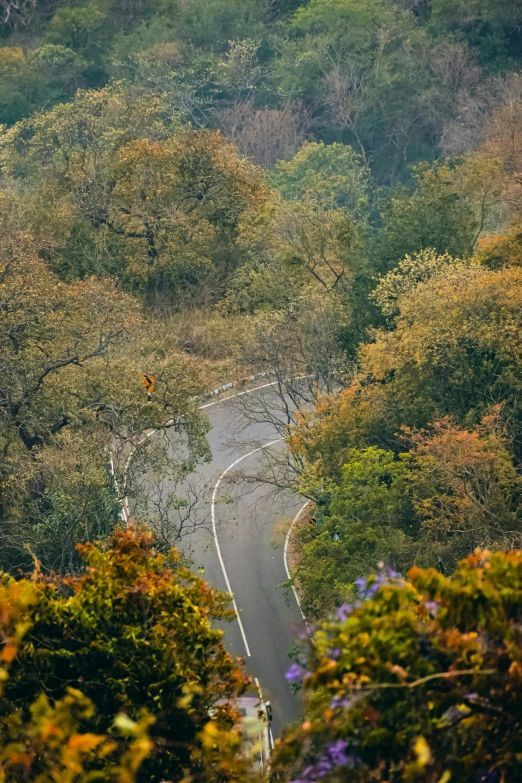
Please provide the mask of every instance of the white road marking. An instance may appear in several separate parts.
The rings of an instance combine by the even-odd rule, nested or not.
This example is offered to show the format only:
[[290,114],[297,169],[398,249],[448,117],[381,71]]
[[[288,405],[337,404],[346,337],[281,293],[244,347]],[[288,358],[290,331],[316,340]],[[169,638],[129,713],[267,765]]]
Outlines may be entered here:
[[267,388],[271,386],[275,385],[279,383],[278,381],[274,381],[254,388],[249,390],[243,391],[222,399],[218,399],[214,401],[201,406],[199,409],[202,410],[217,404],[219,404],[243,395],[250,394],[261,389]]
[[253,450],[237,459],[229,466],[223,472],[218,479],[213,490],[211,502],[211,516],[213,533],[216,549],[227,588],[228,593],[231,597],[234,609],[239,625],[246,651],[247,656],[251,658],[251,654],[242,622],[231,586],[229,580],[221,552],[216,527],[216,519],[215,506],[218,488],[222,480],[238,463],[256,453],[275,444],[284,440],[284,438],[279,438]]
[[[198,410],[203,410],[209,407],[222,403],[240,396],[246,395],[271,386],[277,385],[280,382],[277,380],[248,390],[237,393],[225,398],[221,398],[206,404],[199,406]],[[153,429],[149,431],[146,435],[139,440],[136,446],[132,449],[126,462],[123,475],[124,489],[125,488],[127,472],[137,447],[143,443],[148,438],[160,430]],[[127,495],[126,494],[120,503],[122,507],[122,518],[124,522],[128,523],[130,518],[129,507]],[[296,377],[294,380],[299,380],[311,377],[306,375]],[[113,460],[111,459],[112,475],[115,477]],[[167,422],[167,426],[175,420],[171,419]]]
[[[240,462],[255,453],[285,439],[279,438],[244,455],[231,464],[220,476],[214,488],[211,501],[211,514],[213,534],[220,563],[227,587],[228,592],[231,597],[245,647],[247,656],[251,657],[249,646],[233,592],[231,588],[221,552],[216,530],[215,507],[215,500],[220,482],[231,469]],[[237,393],[223,399],[218,399],[198,407],[203,410],[209,407],[226,402],[237,397],[253,393],[262,389],[276,385],[280,382],[276,380],[248,390]],[[130,518],[128,499],[126,494],[122,503],[122,520],[128,523]],[[293,521],[285,542],[284,555],[285,569],[290,580],[290,576],[287,563],[287,555],[288,537],[295,521],[305,506]],[[124,484],[126,480],[127,472],[135,451],[134,447],[127,460],[124,471]],[[292,585],[297,604],[309,633],[310,631],[300,605],[299,599],[295,589]],[[153,435],[158,430],[151,430],[145,436],[141,438],[137,445],[141,445],[145,440]],[[299,376],[296,381],[310,376]]]
[[[243,391],[222,399],[218,399],[209,403],[199,406],[199,410],[203,410],[207,408],[227,401],[277,384],[278,380],[254,388],[249,390]],[[131,451],[125,465],[123,474],[124,488],[125,486],[128,469],[132,460],[137,447],[154,434],[160,431],[155,429],[147,432],[145,436],[140,439],[136,445]],[[120,502],[122,509],[121,515],[124,522],[128,524],[130,517],[128,499],[126,494]],[[119,494],[116,479],[113,460],[111,456],[111,468],[112,474],[115,479],[116,489]],[[167,422],[167,426],[175,420],[171,419]]]
[[[286,536],[284,548],[284,564],[288,579],[291,580],[291,576],[288,564],[288,558],[287,554],[290,537],[293,529],[306,507],[309,505],[310,501],[306,501],[297,513],[290,526]],[[299,597],[295,587],[292,583],[292,589],[300,612],[303,618],[308,634],[311,635],[311,630],[308,625],[306,618],[302,610]]]

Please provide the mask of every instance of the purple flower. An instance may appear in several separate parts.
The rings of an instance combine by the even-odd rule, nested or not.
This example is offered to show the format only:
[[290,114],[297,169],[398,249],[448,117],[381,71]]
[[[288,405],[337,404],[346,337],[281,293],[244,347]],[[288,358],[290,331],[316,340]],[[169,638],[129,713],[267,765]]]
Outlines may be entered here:
[[314,772],[317,777],[322,777],[332,770],[333,764],[326,758],[322,758],[316,766]]
[[340,659],[339,658],[341,654],[341,649],[339,648],[334,648],[328,653],[328,657],[334,660]]
[[425,601],[424,604],[425,607],[433,617],[435,617],[440,607],[440,604],[436,601]]
[[358,588],[361,593],[365,590],[367,582],[367,580],[364,576],[359,578],[354,581]]
[[352,705],[352,701],[349,697],[334,696],[330,704],[330,709],[335,709],[339,707],[348,707]]
[[352,612],[352,605],[348,603],[345,603],[338,609],[337,614],[339,620],[344,622]]
[[335,742],[328,745],[327,748],[328,755],[336,766],[343,766],[347,764],[347,757],[345,751],[348,744],[345,740],[340,739]]
[[325,776],[336,766],[346,766],[351,769],[362,762],[360,758],[351,754],[347,755],[346,750],[348,742],[340,739],[328,745],[326,751],[319,761],[315,764],[307,767],[303,770],[301,778],[293,781],[290,783],[316,783],[316,780]]
[[312,674],[299,664],[293,663],[285,674],[285,678],[290,682],[301,680]]
[[476,693],[467,693],[469,694],[465,694],[464,697],[467,700],[475,700],[479,698],[478,694]]

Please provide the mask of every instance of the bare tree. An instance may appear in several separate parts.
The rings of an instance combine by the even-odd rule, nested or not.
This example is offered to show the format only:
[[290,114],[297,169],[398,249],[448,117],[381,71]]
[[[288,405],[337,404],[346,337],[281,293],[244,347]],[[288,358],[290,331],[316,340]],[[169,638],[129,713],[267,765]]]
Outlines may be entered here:
[[271,168],[277,161],[291,158],[304,141],[307,132],[311,126],[311,117],[300,103],[288,103],[280,109],[268,108],[256,108],[251,101],[237,103],[217,113],[218,122],[223,132],[238,148],[243,155],[254,161],[264,168]]
[[468,92],[464,91],[457,99],[454,114],[444,125],[441,136],[440,145],[443,153],[447,155],[455,155],[464,154],[475,150],[487,139],[492,119],[495,113],[503,106],[513,105],[522,99],[522,74],[511,74],[506,77],[496,77],[485,80],[476,85],[473,91]]
[[[292,492],[302,494],[301,477],[305,467],[287,446],[285,442],[291,434],[293,425],[314,411],[321,398],[338,389],[352,369],[339,344],[339,330],[346,316],[341,302],[332,294],[316,291],[306,290],[295,307],[275,320],[272,316],[258,323],[256,355],[248,357],[259,365],[264,361],[270,368],[270,384],[240,396],[229,403],[235,412],[231,428],[231,444],[241,434],[239,441],[244,447],[246,431],[250,430],[255,434],[248,442],[252,449],[259,449],[255,466],[241,470],[228,478],[246,483],[247,492],[260,484],[265,485],[272,494]],[[260,424],[263,441],[258,436]],[[267,447],[269,440],[274,442]]]
[[184,429],[173,422],[162,430],[158,430],[148,437],[141,436],[137,442],[131,446],[132,450],[126,460],[119,458],[122,469],[121,487],[128,503],[127,512],[130,518],[145,522],[154,533],[160,547],[167,550],[176,545],[185,546],[189,538],[198,530],[208,530],[208,515],[205,503],[211,492],[200,479],[191,479],[190,475],[196,466]]
[[0,0],[0,23],[14,27],[28,27],[34,16],[38,6],[38,0]]
[[364,160],[367,160],[366,151],[359,132],[359,124],[360,118],[365,108],[364,100],[367,88],[367,82],[369,74],[368,70],[362,71],[353,67],[343,70],[339,65],[325,75],[323,82],[322,99],[323,105],[328,109],[333,125],[340,131],[350,130],[356,140],[360,152]]

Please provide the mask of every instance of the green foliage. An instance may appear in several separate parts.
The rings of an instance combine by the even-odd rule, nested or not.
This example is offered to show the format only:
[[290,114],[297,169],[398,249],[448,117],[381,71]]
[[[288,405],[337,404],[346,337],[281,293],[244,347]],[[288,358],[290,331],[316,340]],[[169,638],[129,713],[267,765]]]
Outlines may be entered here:
[[273,186],[281,192],[284,198],[295,200],[310,198],[326,209],[344,207],[354,214],[365,209],[368,190],[368,171],[352,148],[346,145],[306,142],[290,161],[282,161],[276,167],[271,178]]
[[318,517],[317,527],[304,525],[297,534],[299,562],[292,576],[301,590],[303,607],[309,616],[321,617],[334,605],[338,605],[351,596],[356,578],[370,571],[381,560],[397,569],[402,569],[412,557],[414,532],[410,523],[413,519],[408,479],[408,468],[406,460],[397,460],[393,452],[371,447],[364,450],[349,450],[342,468],[339,486],[332,484],[326,499],[324,481],[303,481],[302,493],[321,498],[320,513],[327,499],[326,512]]
[[236,39],[255,38],[257,33],[262,31],[269,5],[263,1],[259,2],[255,0],[214,0],[210,3],[203,0],[191,0],[184,2],[177,0],[152,0],[151,5],[155,11],[175,21],[180,39],[197,47],[221,50],[225,49],[227,42]]
[[522,605],[522,557],[520,552],[492,554],[480,551],[461,562],[451,578],[432,570],[411,569],[408,581],[380,572],[358,582],[361,601],[339,609],[339,621],[325,621],[315,635],[304,683],[308,719],[283,739],[277,750],[273,776],[311,781],[319,776],[326,781],[463,781],[516,779],[520,769],[520,705],[517,697],[521,675],[519,618]]
[[509,66],[511,57],[519,59],[520,31],[522,19],[522,12],[519,4],[510,0],[473,0],[469,2],[462,0],[437,0],[432,5],[429,27],[437,33],[450,32],[465,39],[475,48],[480,59],[486,67],[494,71]]
[[415,562],[449,569],[475,547],[515,547],[520,529],[520,486],[519,371],[515,300],[519,281],[518,266],[491,272],[473,262],[454,262],[431,251],[404,260],[395,271],[382,278],[375,295],[387,313],[396,315],[389,328],[375,332],[373,342],[363,346],[359,374],[339,395],[321,400],[314,415],[304,411],[289,440],[294,456],[305,464],[302,493],[328,506],[324,525],[316,530],[307,528],[300,531],[301,559],[294,575],[302,587],[305,606],[318,615],[347,595],[357,574],[366,574],[379,559],[404,569]]
[[106,20],[105,15],[97,8],[94,2],[83,7],[66,7],[58,8],[50,22],[44,39],[46,43],[67,47],[82,55],[92,57],[100,54]]
[[[36,115],[7,131],[2,139],[4,168],[15,176],[30,175],[37,188],[34,219],[42,223],[42,210],[48,209],[50,193],[62,209],[49,217],[57,234],[66,240],[63,256],[55,259],[53,265],[71,278],[91,273],[119,275],[130,289],[144,293],[151,301],[162,299],[168,304],[196,290],[200,299],[205,282],[211,291],[216,279],[233,271],[234,247],[240,217],[266,200],[264,183],[255,168],[240,158],[235,149],[217,132],[206,131],[196,132],[171,121],[164,99],[116,87],[79,93],[73,102]],[[90,243],[98,268],[85,268],[84,246]]]
[[222,631],[212,630],[210,621],[229,619],[228,599],[179,566],[175,550],[166,559],[155,552],[150,533],[120,530],[103,550],[88,544],[81,552],[89,566],[83,578],[46,581],[36,569],[31,581],[10,579],[3,575],[0,586],[0,624],[3,642],[0,651],[0,780],[81,783],[98,780],[132,783],[136,780],[181,780],[191,773],[200,780],[238,781],[244,779],[249,763],[241,753],[240,733],[232,729],[238,717],[228,700],[242,693],[249,684],[221,643]]
[[[494,619],[500,600],[493,589],[489,615],[469,588],[476,572],[502,570],[516,583],[517,557],[467,562],[456,579],[413,573],[414,587],[373,575],[366,589],[361,581],[381,561],[404,573],[413,562],[448,572],[476,546],[510,549],[520,541],[522,434],[520,338],[522,171],[520,48],[522,37],[521,3],[502,0],[129,0],[0,0],[0,11],[0,497],[0,563],[12,573],[37,558],[43,570],[61,575],[46,583],[38,576],[26,605],[6,579],[21,625],[4,633],[17,655],[1,704],[0,779],[122,780],[162,781],[233,781],[246,775],[232,711],[215,703],[240,693],[246,684],[209,622],[226,619],[225,601],[173,562],[159,557],[145,533],[117,532],[108,548],[75,545],[111,536],[117,523],[122,486],[136,516],[148,514],[156,480],[169,488],[164,515],[151,520],[162,553],[183,530],[173,518],[187,503],[174,489],[210,454],[196,400],[203,389],[197,363],[213,378],[268,369],[280,380],[287,426],[273,414],[292,451],[271,468],[270,482],[296,489],[318,505],[318,524],[296,531],[298,562],[293,577],[308,616],[319,618],[363,590],[374,595],[342,625],[327,624],[317,639],[317,657],[333,637],[342,653],[318,664],[309,682],[310,721],[281,745],[280,763],[294,765],[296,779],[427,781],[515,779],[517,718],[507,689],[518,684],[514,612],[495,637],[476,630]],[[453,678],[455,666],[482,666],[482,646],[493,660],[497,684],[472,683],[478,696],[463,701]],[[151,401],[140,384],[143,371],[156,377]],[[445,607],[429,620],[424,591]],[[143,430],[169,427],[170,437],[142,439]],[[284,383],[299,376],[289,409]],[[329,706],[346,689],[350,704]],[[349,754],[343,744],[356,738],[361,748]],[[498,722],[487,737],[483,714]]]
[[446,253],[454,257],[469,257],[473,249],[478,229],[477,220],[468,193],[460,192],[451,165],[445,164],[434,167],[420,166],[415,170],[416,188],[411,195],[404,190],[387,196],[381,207],[383,229],[378,238],[380,262],[384,270],[391,269],[406,255],[420,252],[429,248],[440,254]]

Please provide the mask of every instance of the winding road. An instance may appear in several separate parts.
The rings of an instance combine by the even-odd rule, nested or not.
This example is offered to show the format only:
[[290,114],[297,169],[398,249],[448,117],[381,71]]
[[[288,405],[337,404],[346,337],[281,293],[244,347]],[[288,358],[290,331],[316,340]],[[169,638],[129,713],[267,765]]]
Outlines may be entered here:
[[191,551],[194,567],[203,572],[203,577],[212,585],[232,595],[238,619],[224,626],[226,647],[232,655],[245,658],[246,669],[260,685],[264,699],[273,702],[273,732],[276,737],[285,724],[298,720],[302,714],[302,702],[299,695],[293,694],[284,676],[290,664],[288,654],[305,627],[295,596],[279,587],[287,578],[284,559],[284,543],[289,521],[295,516],[302,504],[293,494],[282,498],[265,486],[254,486],[238,479],[238,471],[244,470],[254,474],[263,446],[273,449],[284,449],[280,435],[270,423],[239,423],[238,405],[243,394],[271,395],[276,406],[277,400],[270,383],[259,388],[201,406],[213,425],[208,437],[212,454],[212,461],[199,467],[190,478],[204,488],[205,497],[198,511],[199,517],[196,531],[183,541],[183,548]]

